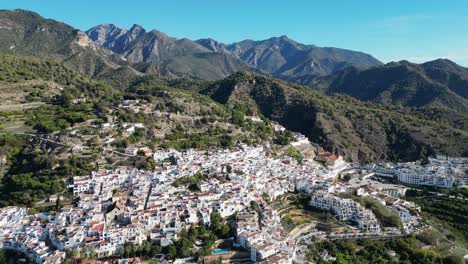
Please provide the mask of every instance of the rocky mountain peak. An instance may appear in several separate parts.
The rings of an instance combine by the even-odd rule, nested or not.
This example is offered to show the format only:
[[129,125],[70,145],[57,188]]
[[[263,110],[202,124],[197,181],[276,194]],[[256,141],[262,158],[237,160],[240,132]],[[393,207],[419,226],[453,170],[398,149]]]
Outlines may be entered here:
[[[279,78],[294,81],[305,76],[309,79],[315,76],[323,76],[350,66],[366,68],[383,64],[371,56],[363,53],[335,48],[323,48],[311,45],[306,45],[296,42],[285,35],[257,41],[251,40],[246,40],[226,45],[210,38],[193,41],[185,38],[175,39],[157,30],[146,31],[142,26],[135,24],[121,36],[117,34],[108,34],[104,42],[91,35],[90,36],[96,43],[123,56],[132,62],[138,62],[153,63],[157,65],[168,64],[170,67],[183,64],[189,72],[201,72],[200,67],[207,67],[202,72],[214,71],[218,72],[221,68],[224,75],[215,78],[225,77],[225,72],[234,73],[230,69],[238,70],[252,68]],[[188,64],[195,65],[195,68],[188,68]],[[183,73],[177,73],[181,76],[188,76]],[[176,72],[180,71],[181,67],[177,67]],[[88,34],[93,33],[88,30]]]
[[213,52],[230,53],[228,54],[232,53],[227,49],[225,45],[211,38],[205,38],[207,39],[202,39],[196,40],[197,43],[208,49]]
[[101,24],[86,31],[86,34],[97,44],[106,47],[108,49],[109,45],[105,43],[110,39],[115,39],[121,36],[127,32],[127,30],[117,25],[113,24]]
[[170,37],[166,34],[162,32],[155,29],[154,29],[149,32],[150,34],[155,36],[159,39],[165,40],[174,39]]
[[130,33],[134,34],[138,34],[145,33],[146,31],[141,25],[135,24],[129,29],[129,30]]

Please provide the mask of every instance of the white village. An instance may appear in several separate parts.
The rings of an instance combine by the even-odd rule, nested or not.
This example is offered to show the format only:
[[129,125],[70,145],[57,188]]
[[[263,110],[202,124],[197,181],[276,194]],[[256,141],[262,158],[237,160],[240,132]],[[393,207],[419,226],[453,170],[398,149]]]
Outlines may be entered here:
[[[232,150],[221,150],[215,149],[207,151],[191,150],[180,152],[173,149],[155,150],[152,154],[154,161],[160,165],[152,172],[129,167],[120,167],[112,170],[100,169],[88,175],[75,176],[68,186],[76,202],[72,205],[65,206],[52,215],[45,212],[33,213],[22,207],[8,207],[0,209],[0,247],[20,251],[35,263],[62,263],[67,252],[73,251],[102,258],[119,255],[126,244],[139,245],[149,242],[164,247],[170,245],[179,239],[181,233],[194,226],[210,227],[214,214],[232,221],[232,236],[214,241],[214,250],[204,257],[204,261],[219,260],[225,263],[302,263],[305,246],[311,238],[324,239],[395,237],[416,233],[431,227],[425,224],[420,217],[418,206],[404,199],[405,193],[410,187],[423,185],[447,188],[467,185],[468,159],[447,159],[443,157],[430,159],[426,166],[418,163],[357,165],[345,162],[341,156],[323,151],[313,159],[296,160],[287,156],[278,157],[271,154],[269,145],[249,146],[239,144]],[[314,210],[326,212],[337,222],[344,223],[344,227],[339,231],[319,229],[317,225],[305,225],[288,232],[282,225],[282,214],[273,206],[273,202],[287,193],[299,193],[308,197],[308,206]],[[354,199],[348,198],[347,193],[360,197],[371,197],[399,217],[402,224],[401,228],[384,226],[372,211]],[[306,137],[295,133],[295,141],[290,144],[294,147],[310,144]],[[194,258],[189,256],[183,259],[170,260],[174,263],[191,262]],[[140,263],[138,256],[117,263]],[[194,177],[196,181],[188,188],[183,182]],[[164,254],[159,254],[158,260],[165,263]],[[334,258],[323,252],[324,260]],[[197,247],[203,246],[203,241],[197,241]],[[282,130],[281,126],[276,125],[275,129]],[[53,202],[61,198],[52,197]]]

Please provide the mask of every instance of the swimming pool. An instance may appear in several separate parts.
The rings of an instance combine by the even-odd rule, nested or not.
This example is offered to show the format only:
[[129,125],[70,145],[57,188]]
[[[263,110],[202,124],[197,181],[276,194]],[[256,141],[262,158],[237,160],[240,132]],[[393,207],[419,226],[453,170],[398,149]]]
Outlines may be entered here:
[[222,254],[230,253],[230,250],[226,249],[215,249],[217,250],[213,250],[212,253],[213,255]]

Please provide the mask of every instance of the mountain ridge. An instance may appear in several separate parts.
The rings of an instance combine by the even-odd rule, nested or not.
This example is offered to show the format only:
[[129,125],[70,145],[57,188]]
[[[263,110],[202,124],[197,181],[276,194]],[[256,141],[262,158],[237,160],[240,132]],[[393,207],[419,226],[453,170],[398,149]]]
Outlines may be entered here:
[[[141,62],[157,64],[171,71],[169,60],[177,60],[181,57],[194,58],[200,54],[207,57],[218,57],[214,54],[223,54],[228,62],[220,65],[232,64],[237,66],[230,71],[225,72],[210,79],[219,79],[240,70],[254,70],[284,79],[306,75],[323,76],[352,65],[364,68],[383,64],[370,55],[360,52],[336,48],[301,44],[289,38],[285,35],[257,41],[253,40],[244,40],[228,44],[221,43],[211,38],[192,40],[184,38],[179,39],[170,37],[157,30],[147,31],[139,25],[140,33],[137,38],[128,38],[129,33],[136,25],[129,30],[114,25],[100,24],[86,31],[89,37],[96,43],[121,55],[133,62]],[[193,74],[192,69],[187,69],[184,76],[199,77]],[[119,34],[113,34],[117,27]],[[220,63],[220,60],[211,62]],[[213,67],[218,67],[214,63]]]
[[240,72],[216,82],[201,91],[222,104],[239,105],[260,113],[270,119],[277,121],[290,130],[300,132],[308,136],[312,142],[317,143],[331,151],[336,152],[355,162],[369,162],[381,160],[408,161],[419,159],[438,153],[450,152],[455,155],[466,155],[468,135],[465,127],[459,128],[447,118],[441,118],[445,123],[436,120],[431,116],[417,110],[393,105],[388,106],[360,101],[349,96],[340,94],[329,96],[309,88],[288,83],[284,81],[263,76],[255,73]]
[[[255,110],[265,116],[286,125],[289,129],[306,134],[315,142],[343,155],[354,161],[391,160],[411,160],[421,158],[436,152],[441,154],[446,148],[458,155],[465,155],[462,142],[467,139],[468,121],[464,95],[467,76],[466,69],[446,60],[431,61],[422,66],[403,61],[368,67],[359,67],[343,60],[349,55],[359,62],[362,58],[360,53],[333,48],[323,48],[300,44],[284,36],[271,38],[263,41],[246,40],[229,46],[208,38],[197,42],[186,39],[176,39],[156,30],[147,31],[138,24],[127,30],[112,24],[85,33],[57,21],[44,19],[37,14],[26,11],[0,11],[0,47],[1,51],[21,56],[31,56],[52,58],[91,76],[109,83],[120,91],[145,87],[150,90],[158,88],[161,84],[205,94],[222,103],[231,106],[237,103]],[[315,82],[315,88],[327,93],[287,82],[297,78]],[[97,42],[121,51],[120,55],[98,45]],[[364,92],[365,97],[350,92],[349,87],[354,83],[356,92]],[[19,43],[15,48],[10,49],[12,43]],[[394,75],[388,74],[388,70],[395,71]],[[328,72],[335,72],[330,75],[322,76]],[[295,58],[303,58],[299,63]],[[362,102],[349,96],[366,101]],[[377,83],[382,82],[390,87]]]
[[323,91],[329,94],[340,93],[347,94],[363,101],[370,101],[385,104],[399,104],[411,107],[424,107],[437,104],[463,112],[468,112],[468,69],[458,65],[451,61],[444,59],[439,59],[419,64],[413,63],[406,61],[393,62],[380,66],[364,69],[358,69],[354,67],[350,67],[341,71],[331,75],[313,79],[307,85]]
[[[254,69],[240,60],[223,53],[213,52],[197,43],[185,38],[178,39],[171,37],[155,29],[148,31],[136,24],[129,30],[120,27],[110,26],[106,24],[97,26],[85,31],[92,40],[101,45],[124,57],[132,63],[145,63],[154,64],[162,68],[169,76],[176,77],[188,77],[192,78],[214,80],[228,75],[239,70],[252,70]],[[111,34],[117,29],[118,34]]]
[[35,12],[19,9],[11,11],[7,10],[0,10],[0,52],[30,56],[43,57],[68,61],[70,66],[74,66],[82,72],[93,75],[103,68],[116,68],[127,63],[118,56],[95,44],[86,34],[64,23],[51,19],[45,19]]

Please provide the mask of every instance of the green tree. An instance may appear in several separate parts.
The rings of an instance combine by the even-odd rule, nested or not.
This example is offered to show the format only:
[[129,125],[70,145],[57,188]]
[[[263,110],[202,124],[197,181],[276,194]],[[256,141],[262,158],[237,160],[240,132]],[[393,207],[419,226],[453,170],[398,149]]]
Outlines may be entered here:
[[2,249],[0,249],[0,263],[6,263],[6,258],[5,251]]
[[219,143],[222,148],[231,148],[234,144],[233,138],[229,135],[222,135],[219,139]]
[[158,245],[151,245],[149,256],[152,257],[156,257],[156,255],[161,254],[162,250],[162,248]]
[[231,173],[232,171],[232,167],[229,163],[228,165],[227,163],[226,168],[227,173]]
[[177,240],[177,256],[184,258],[187,257],[191,256],[191,248],[193,247],[193,243],[186,237],[182,237],[178,242]]
[[347,182],[352,178],[351,174],[345,174],[342,178],[343,180]]
[[189,239],[193,242],[195,242],[196,239],[200,236],[199,231],[199,229],[194,227],[195,226],[191,225],[188,231],[188,235]]
[[288,130],[283,130],[285,131],[277,131],[275,132],[275,136],[274,143],[280,145],[288,145],[292,141],[293,137],[292,133]]
[[463,257],[451,255],[452,256],[448,256],[443,259],[443,264],[463,264],[464,262]]
[[238,110],[232,110],[231,122],[240,126],[243,126],[244,122],[244,113],[242,111]]
[[173,244],[171,244],[169,245],[164,248],[164,252],[168,257],[170,259],[175,259],[173,258],[177,257],[177,249],[175,245]]
[[211,246],[208,246],[207,245],[203,246],[199,251],[198,249],[197,255],[200,256],[207,256],[211,254]]
[[205,245],[207,248],[211,248],[212,247],[214,243],[217,239],[216,235],[211,231],[208,231],[208,235],[203,238],[203,241]]
[[61,196],[59,195],[57,195],[56,206],[55,206],[57,211],[60,211],[62,208]]

